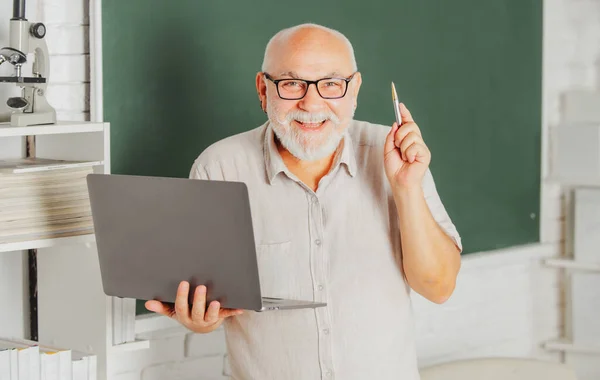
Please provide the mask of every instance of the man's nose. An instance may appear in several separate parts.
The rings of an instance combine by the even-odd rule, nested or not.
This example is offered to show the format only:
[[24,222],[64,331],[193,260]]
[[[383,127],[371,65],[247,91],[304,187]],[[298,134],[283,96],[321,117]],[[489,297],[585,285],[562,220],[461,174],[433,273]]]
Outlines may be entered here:
[[315,111],[323,108],[324,104],[324,100],[319,94],[317,90],[316,84],[310,84],[304,97],[300,100],[299,106],[303,109],[307,111]]

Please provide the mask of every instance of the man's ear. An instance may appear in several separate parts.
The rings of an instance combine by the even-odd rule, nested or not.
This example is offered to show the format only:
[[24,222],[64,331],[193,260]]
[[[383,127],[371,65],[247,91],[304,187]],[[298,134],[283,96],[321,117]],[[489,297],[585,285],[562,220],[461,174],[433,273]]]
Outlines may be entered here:
[[262,72],[258,72],[256,76],[256,88],[259,99],[260,105],[263,112],[266,112],[266,101],[267,97],[266,92],[266,84],[263,78],[264,74]]

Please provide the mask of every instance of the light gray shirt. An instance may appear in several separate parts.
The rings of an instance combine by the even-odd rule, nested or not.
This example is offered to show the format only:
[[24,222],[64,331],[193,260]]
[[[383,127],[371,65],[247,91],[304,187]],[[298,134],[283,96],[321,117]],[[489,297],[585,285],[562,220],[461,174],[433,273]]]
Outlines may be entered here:
[[[345,133],[342,147],[337,154],[330,172],[320,180],[316,193],[306,186],[286,168],[277,150],[272,129],[268,123],[249,131],[226,138],[208,147],[195,161],[190,174],[190,178],[246,182],[249,192],[261,286],[263,296],[327,302],[327,307],[258,313],[247,310],[243,315],[227,319],[224,325],[233,379],[281,380],[286,379],[361,379],[392,379],[419,380],[409,288],[402,271],[400,238],[396,208],[384,170],[383,147],[389,127],[353,120]],[[437,193],[431,173],[427,171],[423,184],[426,201],[436,221],[462,250],[460,238]]]

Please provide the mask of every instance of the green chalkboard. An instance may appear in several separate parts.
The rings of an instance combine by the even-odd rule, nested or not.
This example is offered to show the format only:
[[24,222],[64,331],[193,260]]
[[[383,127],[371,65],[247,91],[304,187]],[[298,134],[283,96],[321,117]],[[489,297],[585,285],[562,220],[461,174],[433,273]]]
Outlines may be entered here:
[[363,77],[356,118],[389,125],[395,120],[390,98],[390,82],[394,80],[401,100],[409,107],[432,152],[431,168],[443,201],[463,238],[465,254],[535,242],[539,241],[542,30],[542,0],[452,0],[370,0],[307,0],[300,2],[273,0],[102,0],[104,120],[111,123],[112,169],[113,173],[186,177],[193,161],[208,145],[226,136],[254,128],[266,120],[259,107],[254,82],[269,38],[280,29],[304,22],[314,22],[340,30],[353,42],[358,65]]

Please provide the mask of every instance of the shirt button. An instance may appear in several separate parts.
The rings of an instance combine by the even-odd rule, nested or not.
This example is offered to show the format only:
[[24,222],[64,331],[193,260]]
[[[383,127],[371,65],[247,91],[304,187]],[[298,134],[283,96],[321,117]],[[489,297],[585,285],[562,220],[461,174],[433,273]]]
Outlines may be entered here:
[[330,331],[328,330],[330,329],[324,329],[323,332],[325,335],[328,335]]
[[319,246],[321,245],[321,240],[320,239],[316,239],[315,242],[316,245]]
[[326,375],[327,377],[331,377],[332,375],[332,371],[328,370],[326,373]]
[[318,288],[321,292],[324,288],[323,285],[319,285]]

